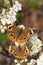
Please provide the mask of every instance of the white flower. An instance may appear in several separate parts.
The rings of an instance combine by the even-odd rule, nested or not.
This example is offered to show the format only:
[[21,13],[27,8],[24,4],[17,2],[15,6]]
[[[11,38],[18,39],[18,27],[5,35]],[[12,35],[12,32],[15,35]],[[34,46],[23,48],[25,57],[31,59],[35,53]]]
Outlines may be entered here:
[[18,13],[10,11],[9,12],[9,13],[12,17],[14,14],[14,16]]
[[19,63],[15,65],[20,65],[20,63]]
[[8,12],[7,11],[5,15],[3,15],[3,18],[9,19],[11,16],[12,15]]
[[3,17],[1,20],[1,23],[4,25],[8,24],[12,24],[17,20],[15,15],[14,14],[12,15],[7,12]]
[[1,33],[5,33],[6,28],[7,27],[0,24],[0,29]]
[[43,61],[42,61],[39,59],[37,59],[37,65],[43,65]]
[[12,6],[8,12],[5,12],[5,9],[2,10],[2,15],[4,16],[0,17],[1,20],[0,20],[2,24],[2,25],[11,24],[11,26],[14,22],[15,24],[16,19],[17,21],[16,15],[18,11],[22,9],[21,7],[23,6],[17,1],[16,0],[14,5],[13,3],[13,8]]
[[15,16],[11,16],[13,17],[10,17],[6,23],[8,24],[12,24],[17,20]]
[[43,61],[43,52],[41,52],[39,56],[40,61]]
[[39,52],[40,50],[41,52],[41,46],[43,45],[41,40],[39,39],[38,38],[37,34],[33,35],[29,40],[29,41],[32,45],[31,51],[32,50],[31,52],[30,50],[30,54],[34,54],[33,55]]
[[3,18],[2,17],[1,22],[3,25],[6,25],[7,19]]
[[11,24],[11,20],[7,19],[7,23],[6,21],[7,24]]
[[16,16],[13,15],[12,18],[13,21],[15,22],[17,20]]
[[19,11],[20,10],[21,12],[22,8],[22,5],[17,1],[15,1],[15,4]]
[[26,42],[21,43],[21,44],[17,42],[15,42],[15,44],[17,47],[20,46],[25,46]]
[[43,42],[39,39],[38,38],[37,34],[36,34],[32,36],[29,40],[32,44],[38,46],[36,45],[41,45],[42,43]]
[[40,51],[41,51],[41,47],[36,47],[38,46],[33,45],[30,52],[31,55],[34,55]]
[[15,59],[14,62],[17,63],[18,63],[18,60]]
[[38,59],[37,60],[37,65],[43,65],[43,52],[40,53],[42,54],[40,54]]
[[5,29],[3,27],[1,30],[1,33],[5,33]]
[[10,8],[10,10],[12,13],[17,12],[18,12],[18,9],[14,3],[13,7]]
[[25,63],[26,62],[29,60],[25,59]]
[[20,62],[21,63],[25,62],[24,61],[23,58]]
[[36,61],[37,60],[31,59],[30,63],[31,65],[35,65]]
[[5,31],[6,30],[6,26],[4,26]]
[[35,65],[36,61],[37,60],[31,59],[29,63],[26,64],[29,65]]
[[20,25],[17,27],[25,29],[25,26],[24,25]]
[[27,65],[32,65],[29,63],[27,63]]
[[2,15],[6,14],[5,13],[5,9],[2,9]]

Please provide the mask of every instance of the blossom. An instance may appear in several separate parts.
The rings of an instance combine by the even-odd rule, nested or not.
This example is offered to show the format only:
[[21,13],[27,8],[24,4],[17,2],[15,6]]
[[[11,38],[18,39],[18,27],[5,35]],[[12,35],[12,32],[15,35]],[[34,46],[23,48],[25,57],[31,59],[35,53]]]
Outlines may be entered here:
[[12,15],[16,16],[17,13],[15,12],[9,11],[10,16],[14,16]]
[[37,59],[37,65],[43,65],[43,61],[42,61],[39,59]]
[[16,59],[13,61],[16,63],[18,63],[18,60]]
[[33,55],[39,52],[40,50],[41,52],[41,48],[34,45],[33,45],[30,52],[31,52],[32,56]]
[[20,25],[17,27],[25,29],[25,26],[24,25]]
[[0,29],[1,33],[5,33],[6,28],[7,27],[0,24]]
[[27,65],[32,65],[29,63],[27,63]]
[[[12,7],[11,6],[8,12],[6,12],[4,8],[2,11],[2,14],[0,18],[0,20],[2,24],[2,25],[11,24],[11,25],[15,23],[15,21],[17,21],[16,15],[18,11],[22,9],[22,5],[17,1],[15,1],[15,5],[14,3]],[[3,15],[3,16],[2,17],[2,15]]]
[[17,20],[15,15],[14,14],[12,15],[8,12],[2,17],[1,22],[3,25],[10,24],[12,24]]
[[6,25],[7,19],[6,18],[2,18],[1,21],[2,24],[5,25]]
[[26,42],[21,43],[21,44],[17,42],[15,42],[15,44],[17,47],[20,46],[25,46]]
[[38,46],[36,45],[41,45],[42,43],[43,42],[39,39],[38,38],[37,34],[34,34],[29,40],[32,44]]
[[34,35],[30,37],[29,41],[32,45],[32,47],[30,51],[30,55],[34,55],[40,51],[41,51],[41,46],[43,45],[41,40],[38,38],[37,34],[34,34]]
[[35,65],[36,62],[37,64],[36,60],[32,59],[31,59],[29,63],[26,64],[29,65]]
[[15,64],[18,65],[20,65],[20,63]]
[[3,27],[1,30],[1,33],[5,33],[5,29]]
[[5,14],[5,9],[3,7],[2,11],[2,15]]
[[18,9],[15,4],[12,5],[14,6],[10,8],[10,10],[12,13],[17,12],[18,12]]
[[35,65],[36,61],[37,60],[31,59],[30,63],[31,65]]
[[22,5],[17,1],[15,1],[15,4],[18,10],[21,11],[22,9]]

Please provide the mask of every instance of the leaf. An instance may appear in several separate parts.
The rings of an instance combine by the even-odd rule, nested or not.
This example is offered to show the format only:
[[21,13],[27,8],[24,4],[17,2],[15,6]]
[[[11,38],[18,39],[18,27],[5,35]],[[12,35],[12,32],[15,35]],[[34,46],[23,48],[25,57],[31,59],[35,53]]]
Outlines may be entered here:
[[30,1],[31,0],[25,0],[26,4],[29,5]]
[[4,0],[0,0],[0,4],[4,3]]
[[30,11],[32,11],[40,7],[41,5],[41,4],[40,0],[35,0],[35,1],[30,9]]
[[23,18],[24,14],[22,13],[17,13],[16,17],[17,17],[18,20],[21,20]]
[[0,31],[0,42],[5,43],[3,44],[8,44],[9,40],[8,37],[8,33],[1,33]]

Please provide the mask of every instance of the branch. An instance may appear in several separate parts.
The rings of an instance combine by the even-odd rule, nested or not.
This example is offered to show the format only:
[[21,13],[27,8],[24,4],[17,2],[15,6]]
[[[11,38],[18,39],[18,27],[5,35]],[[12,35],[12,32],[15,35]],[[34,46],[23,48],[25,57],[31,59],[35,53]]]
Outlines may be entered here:
[[12,0],[9,0],[11,8],[13,5],[13,4]]
[[7,9],[7,7],[1,4],[0,3],[0,7]]

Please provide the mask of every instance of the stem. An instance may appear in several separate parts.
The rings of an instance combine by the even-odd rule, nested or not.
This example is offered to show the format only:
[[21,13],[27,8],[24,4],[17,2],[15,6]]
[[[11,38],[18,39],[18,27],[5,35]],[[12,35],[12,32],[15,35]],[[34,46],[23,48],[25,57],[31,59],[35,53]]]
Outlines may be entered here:
[[12,0],[9,0],[11,8],[13,5],[13,4]]
[[7,9],[7,7],[1,4],[0,3],[0,7]]

